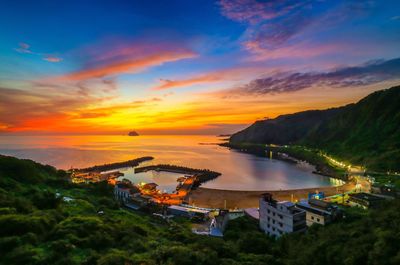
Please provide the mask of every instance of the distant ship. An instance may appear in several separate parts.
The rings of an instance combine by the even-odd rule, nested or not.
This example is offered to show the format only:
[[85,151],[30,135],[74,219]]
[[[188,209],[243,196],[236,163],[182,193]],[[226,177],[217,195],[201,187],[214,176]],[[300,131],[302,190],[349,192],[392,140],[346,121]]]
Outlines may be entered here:
[[139,135],[136,131],[132,131],[128,133],[128,136],[139,136]]

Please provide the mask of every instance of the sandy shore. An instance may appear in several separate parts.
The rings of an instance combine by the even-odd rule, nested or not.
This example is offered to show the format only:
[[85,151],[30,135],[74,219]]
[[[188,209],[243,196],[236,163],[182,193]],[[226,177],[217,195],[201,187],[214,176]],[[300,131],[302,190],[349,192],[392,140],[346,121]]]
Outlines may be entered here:
[[221,208],[225,208],[225,202],[228,209],[258,207],[259,199],[262,194],[267,192],[272,193],[274,198],[278,200],[283,200],[294,201],[308,198],[308,194],[311,192],[324,192],[326,196],[330,196],[336,194],[352,190],[355,188],[355,184],[350,182],[340,186],[335,187],[335,186],[290,190],[268,191],[242,191],[226,190],[202,188],[200,187],[190,192],[188,202],[200,207]]

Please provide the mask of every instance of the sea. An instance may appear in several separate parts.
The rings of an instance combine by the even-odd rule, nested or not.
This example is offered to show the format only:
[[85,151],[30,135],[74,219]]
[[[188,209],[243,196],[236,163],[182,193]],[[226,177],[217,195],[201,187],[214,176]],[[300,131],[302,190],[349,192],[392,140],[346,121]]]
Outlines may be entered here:
[[[143,163],[139,166],[155,164],[170,164],[202,169],[208,169],[222,173],[219,177],[202,185],[202,187],[214,189],[237,190],[279,190],[341,185],[340,181],[313,173],[313,166],[297,165],[267,157],[262,157],[233,150],[217,145],[225,140],[221,137],[206,135],[150,135],[136,136],[114,135],[79,135],[25,136],[18,136],[2,135],[0,139],[0,154],[33,160],[44,164],[48,164],[61,169],[79,168],[108,163],[119,162],[145,156],[153,156],[154,160]],[[129,179],[135,183],[143,182],[148,183],[152,182],[157,183],[162,191],[169,192],[173,191],[177,184],[176,179],[182,175],[172,173],[151,171],[143,173],[135,174],[133,168],[119,169]]]

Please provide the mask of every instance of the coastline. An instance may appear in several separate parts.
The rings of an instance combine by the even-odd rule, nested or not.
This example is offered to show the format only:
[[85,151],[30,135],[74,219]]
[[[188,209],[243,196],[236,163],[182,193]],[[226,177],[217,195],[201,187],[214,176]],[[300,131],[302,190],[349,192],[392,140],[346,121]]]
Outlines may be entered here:
[[342,175],[337,172],[325,161],[320,160],[320,157],[314,156],[307,156],[302,153],[297,153],[292,151],[287,145],[284,149],[282,146],[266,146],[265,144],[245,143],[233,143],[229,142],[220,143],[219,145],[226,148],[235,150],[241,152],[263,157],[271,151],[273,155],[273,159],[280,160],[288,163],[297,164],[304,161],[315,168],[312,173],[323,176],[337,179],[345,181],[348,181],[347,176]]
[[254,191],[227,190],[219,189],[212,189],[200,187],[191,191],[188,197],[188,203],[191,205],[195,205],[200,207],[215,208],[225,208],[225,203],[227,209],[231,209],[258,208],[259,203],[259,199],[263,193],[271,193],[275,199],[279,200],[294,201],[308,198],[308,194],[311,192],[324,192],[326,196],[329,196],[353,190],[357,186],[351,181],[339,186],[331,186],[308,188],[285,190],[276,190]]

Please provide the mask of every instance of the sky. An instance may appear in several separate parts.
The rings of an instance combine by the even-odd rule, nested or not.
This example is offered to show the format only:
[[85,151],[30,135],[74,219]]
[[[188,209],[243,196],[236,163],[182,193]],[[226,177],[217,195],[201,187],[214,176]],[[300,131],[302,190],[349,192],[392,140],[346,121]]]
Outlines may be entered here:
[[23,1],[0,1],[0,132],[16,134],[125,134],[132,130],[145,134],[228,134],[244,128],[256,120],[307,110],[334,107],[356,102],[371,92],[400,84],[400,1],[347,1],[333,0],[299,1],[283,0],[159,1],[72,1]]

